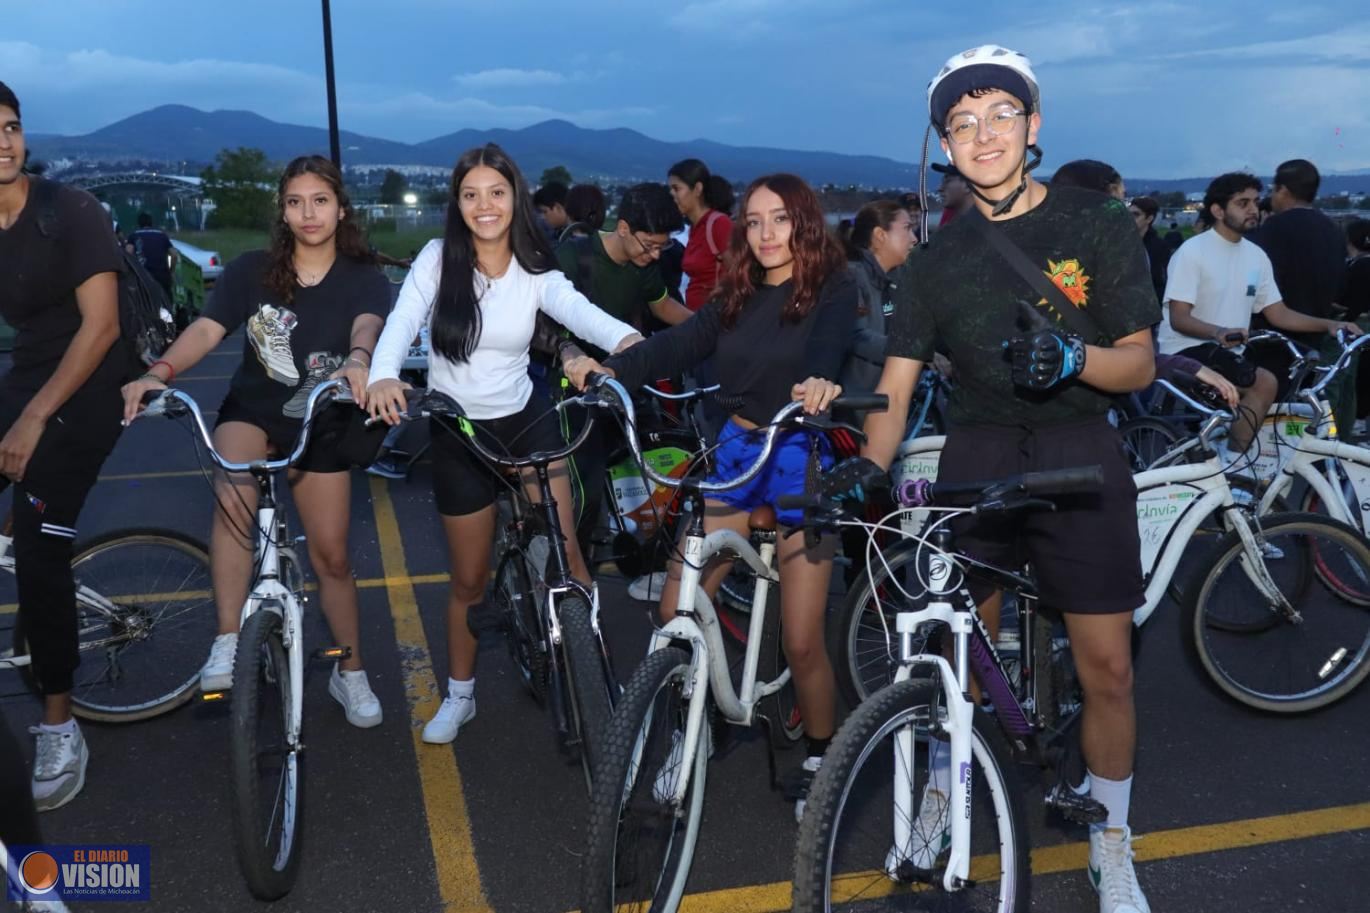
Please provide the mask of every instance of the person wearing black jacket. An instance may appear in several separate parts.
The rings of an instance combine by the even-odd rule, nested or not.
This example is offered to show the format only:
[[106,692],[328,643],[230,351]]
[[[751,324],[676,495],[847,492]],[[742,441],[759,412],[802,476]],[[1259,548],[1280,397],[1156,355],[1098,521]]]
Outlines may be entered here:
[[1151,279],[1159,301],[1163,303],[1169,261],[1174,250],[1159,234],[1153,227],[1159,212],[1159,205],[1154,198],[1147,196],[1139,196],[1132,199],[1129,209],[1140,233],[1147,255]]

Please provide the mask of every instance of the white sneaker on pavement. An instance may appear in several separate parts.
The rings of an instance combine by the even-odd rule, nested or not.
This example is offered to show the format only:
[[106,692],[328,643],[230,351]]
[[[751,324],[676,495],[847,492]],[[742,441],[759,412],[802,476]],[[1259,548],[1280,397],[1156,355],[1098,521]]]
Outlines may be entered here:
[[364,670],[341,671],[335,663],[329,683],[329,694],[344,707],[347,721],[358,728],[371,728],[381,724],[383,717],[381,705],[371,688]]
[[73,730],[69,732],[49,732],[38,726],[30,727],[30,733],[36,735],[36,755],[32,780],[32,793],[37,811],[49,811],[63,806],[76,796],[83,787],[89,758],[89,753],[80,728],[73,723]]
[[476,708],[473,695],[467,694],[450,694],[443,702],[434,717],[424,726],[422,738],[425,743],[434,744],[447,744],[454,740],[461,726],[473,719],[476,714]]
[[212,644],[210,654],[201,672],[200,687],[202,692],[212,692],[225,690],[232,687],[233,672],[238,636],[237,632],[217,635]]
[[629,596],[637,601],[654,602],[659,600],[663,591],[667,576],[665,570],[641,576],[632,581],[627,588]]
[[796,823],[800,823],[806,808],[808,794],[815,776],[821,766],[822,756],[808,756],[791,775],[783,788],[788,795],[794,797],[794,815]]
[[1089,837],[1090,850],[1088,868],[1090,882],[1100,896],[1100,913],[1150,913],[1150,907],[1138,883],[1133,863],[1132,837],[1130,828],[1091,829]]
[[900,864],[905,861],[921,871],[932,871],[940,855],[950,846],[950,817],[948,811],[949,797],[940,790],[929,784],[924,789],[920,804],[918,817],[913,823],[909,847],[892,847],[886,857],[886,872],[893,878],[897,872]]

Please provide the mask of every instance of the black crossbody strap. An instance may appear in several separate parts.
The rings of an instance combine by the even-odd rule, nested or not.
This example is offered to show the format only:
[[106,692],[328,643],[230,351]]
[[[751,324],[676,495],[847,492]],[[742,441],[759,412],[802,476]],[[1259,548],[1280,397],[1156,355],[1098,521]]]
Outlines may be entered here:
[[1059,287],[1049,280],[1045,273],[1036,267],[1024,252],[1001,231],[994,226],[976,209],[965,216],[970,219],[980,234],[1025,281],[1058,312],[1071,332],[1092,344],[1111,344],[1112,340],[1103,336],[1094,321],[1084,312],[1070,301]]

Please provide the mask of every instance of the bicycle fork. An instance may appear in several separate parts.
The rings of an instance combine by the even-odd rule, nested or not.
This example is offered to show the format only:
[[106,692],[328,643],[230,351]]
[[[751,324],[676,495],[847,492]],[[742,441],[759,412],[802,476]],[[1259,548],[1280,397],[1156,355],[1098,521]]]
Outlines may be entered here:
[[[939,728],[948,734],[952,777],[948,809],[950,820],[950,857],[942,880],[946,891],[957,891],[967,886],[970,868],[970,819],[972,799],[972,734],[974,705],[969,689],[969,649],[973,620],[968,608],[959,609],[945,598],[955,591],[952,560],[943,554],[930,555],[929,595],[934,599],[920,612],[898,614],[895,625],[900,639],[902,662],[895,676],[896,684],[908,680],[917,664],[934,664],[941,679],[947,719],[939,720],[937,706],[930,708],[933,715],[927,722],[929,733],[929,779],[931,775],[933,741]],[[913,852],[914,825],[919,813],[914,792],[913,754],[915,747],[913,722],[894,735],[893,796],[893,848],[886,860],[886,873],[898,880],[897,873]],[[913,637],[920,624],[935,620],[946,623],[954,639],[956,669],[941,655],[915,653]]]

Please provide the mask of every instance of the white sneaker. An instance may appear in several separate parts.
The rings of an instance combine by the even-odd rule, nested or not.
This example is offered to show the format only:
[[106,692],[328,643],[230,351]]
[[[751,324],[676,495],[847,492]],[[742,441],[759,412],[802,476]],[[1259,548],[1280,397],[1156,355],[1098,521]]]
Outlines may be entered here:
[[913,825],[909,845],[903,853],[896,847],[891,849],[886,861],[886,870],[891,873],[897,870],[899,862],[906,860],[920,871],[931,871],[942,853],[950,846],[950,833],[949,796],[929,784],[925,787],[920,804],[919,814]]
[[370,687],[366,674],[363,670],[341,672],[335,663],[329,683],[329,694],[344,707],[347,721],[358,728],[372,728],[382,723],[383,714],[380,702]]
[[1090,850],[1088,868],[1090,881],[1100,897],[1100,913],[1150,913],[1150,907],[1137,881],[1133,863],[1132,839],[1130,828],[1112,829],[1091,828],[1089,838]]
[[79,726],[69,733],[51,733],[35,725],[28,730],[36,736],[36,756],[32,781],[32,793],[37,811],[48,811],[64,806],[83,789],[89,753]]
[[201,671],[200,686],[202,692],[215,692],[232,688],[233,673],[238,636],[237,632],[217,635],[212,644],[209,657]]
[[822,757],[808,755],[787,784],[787,790],[793,795],[797,794],[794,807],[794,814],[796,823],[800,823],[806,808],[808,792],[815,776],[821,765]]
[[449,693],[448,697],[443,701],[434,717],[425,725],[422,738],[424,742],[432,744],[447,744],[454,740],[461,726],[473,719],[476,714],[476,708],[473,695],[454,695]]
[[666,571],[659,571],[654,573],[641,576],[632,581],[627,588],[628,595],[635,600],[647,602],[658,602],[663,591],[667,576]]

